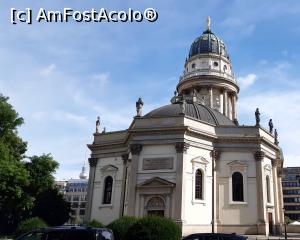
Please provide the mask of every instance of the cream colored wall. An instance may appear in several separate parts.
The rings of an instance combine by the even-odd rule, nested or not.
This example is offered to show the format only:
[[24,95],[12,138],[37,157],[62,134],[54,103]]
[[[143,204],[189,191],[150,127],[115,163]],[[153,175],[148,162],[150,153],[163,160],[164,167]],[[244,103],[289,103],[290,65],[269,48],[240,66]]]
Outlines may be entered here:
[[[222,152],[221,157],[219,161],[219,169],[217,173],[218,178],[217,182],[218,182],[219,195],[220,201],[219,200],[220,218],[221,224],[257,224],[257,200],[256,177],[256,163],[253,156],[252,152],[236,152]],[[229,202],[230,197],[229,194],[230,187],[229,184],[229,178],[230,172],[228,163],[237,160],[243,162],[247,167],[245,173],[247,184],[245,191],[244,190],[245,203],[241,204],[233,204]]]
[[[176,152],[174,144],[168,144],[170,145],[165,144],[167,145],[144,145],[142,150],[139,156],[138,173],[137,180],[137,184],[138,184],[144,181],[155,177],[159,177],[164,179],[175,183],[176,177]],[[162,157],[172,157],[174,158],[174,162],[173,169],[171,170],[143,170],[142,167],[143,159],[146,158],[159,158]]]
[[[91,214],[91,220],[95,219],[105,224],[109,224],[112,221],[119,218],[121,210],[120,204],[122,191],[123,162],[121,157],[110,157],[108,158],[103,158],[99,159],[96,168],[94,189],[93,192],[93,196]],[[103,205],[102,203],[104,186],[104,180],[107,175],[113,176],[113,183],[112,204]],[[113,168],[109,168],[103,172],[103,166],[105,169],[108,165],[112,165],[118,168],[118,171],[112,171]]]
[[[207,225],[211,224],[211,209],[212,183],[211,162],[210,151],[204,149],[193,147],[189,147],[186,154],[186,159],[185,163],[186,167],[185,177],[183,180],[183,187],[185,187],[185,210],[183,218],[185,225]],[[194,199],[194,183],[195,179],[194,178],[195,172],[199,167],[204,175],[204,197],[203,201],[198,200]]]
[[[139,184],[155,177],[158,177],[173,183],[176,183],[176,178],[177,156],[175,146],[174,144],[166,144],[164,145],[144,145],[142,150],[139,156],[137,179],[137,184]],[[172,157],[174,162],[173,163],[173,169],[159,170],[143,170],[142,167],[144,158],[160,158],[162,157]],[[143,203],[142,198],[137,190],[135,198],[136,196],[135,216],[145,216],[146,214]],[[176,199],[172,198],[170,205],[174,207],[170,211],[170,217],[172,217],[174,213],[175,209],[175,205],[180,203],[176,203]],[[160,195],[160,189],[157,189],[157,194]],[[168,207],[165,199],[166,208]],[[127,200],[130,201],[130,199]]]
[[[197,70],[213,69],[214,70],[224,72],[231,75],[232,75],[231,65],[228,61],[224,61],[224,59],[218,56],[213,57],[213,56],[207,58],[203,58],[203,56],[200,58],[195,58],[187,63],[185,70],[187,72],[191,72]],[[214,62],[218,62],[218,66],[214,66]],[[224,67],[226,64],[227,69],[224,71]],[[196,67],[192,68],[192,66],[194,63]]]

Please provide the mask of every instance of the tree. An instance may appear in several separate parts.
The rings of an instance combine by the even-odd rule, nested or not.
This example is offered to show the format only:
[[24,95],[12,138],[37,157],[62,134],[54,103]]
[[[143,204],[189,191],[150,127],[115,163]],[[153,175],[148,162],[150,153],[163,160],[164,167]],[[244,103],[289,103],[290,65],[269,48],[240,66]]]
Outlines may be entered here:
[[65,200],[62,194],[60,194],[58,190],[55,188],[51,189],[47,189],[45,192],[40,193],[36,200],[35,205],[32,211],[32,215],[35,216],[42,218],[48,225],[53,226],[61,225],[68,221],[69,217],[70,209],[70,203],[66,201]]
[[9,98],[5,97],[0,93],[0,156],[5,156],[8,160],[19,161],[23,158],[25,153],[27,149],[27,143],[25,142],[18,136],[17,127],[21,126],[24,122],[23,118],[19,117],[18,113],[13,109],[12,105],[9,104],[8,101]]
[[[11,233],[16,227],[20,221],[31,216],[34,205],[41,206],[36,199],[41,198],[46,194],[50,194],[54,187],[54,179],[53,174],[58,167],[58,163],[54,160],[50,154],[44,154],[40,156],[36,156],[28,157],[26,162],[25,155],[27,148],[27,143],[22,140],[18,135],[17,128],[21,126],[24,122],[23,118],[19,117],[18,113],[14,110],[13,106],[8,103],[8,98],[0,94],[0,233]],[[62,219],[58,212],[65,213],[70,208],[62,209],[65,203],[62,201],[61,196],[52,192],[48,200],[47,207],[50,206],[50,201],[58,201],[51,204],[57,204],[57,209],[53,209],[54,215],[60,217],[57,219]]]
[[29,157],[30,161],[25,163],[25,166],[30,175],[30,179],[29,192],[34,195],[38,195],[48,189],[50,189],[54,188],[55,179],[54,178],[52,174],[55,173],[55,172],[59,165],[53,158],[50,154],[44,154],[40,156],[35,156]]
[[33,204],[33,200],[30,195],[26,191],[26,187],[29,186],[29,174],[21,161],[23,159],[26,148],[26,143],[18,136],[17,127],[23,124],[23,119],[18,116],[18,114],[8,102],[8,98],[0,94],[0,197],[0,224],[5,230],[9,231],[16,226],[21,216],[21,211],[31,208]]

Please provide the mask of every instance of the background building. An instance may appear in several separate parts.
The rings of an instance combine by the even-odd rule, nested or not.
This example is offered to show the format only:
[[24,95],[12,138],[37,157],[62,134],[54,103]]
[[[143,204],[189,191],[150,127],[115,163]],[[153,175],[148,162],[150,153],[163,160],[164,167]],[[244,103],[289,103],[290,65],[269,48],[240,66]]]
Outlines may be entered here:
[[66,187],[68,182],[69,181],[63,180],[59,181],[55,181],[56,187],[58,188],[59,192],[65,196],[66,191]]
[[71,203],[71,211],[70,216],[69,223],[74,223],[78,224],[83,222],[86,208],[86,201],[88,182],[86,170],[85,166],[82,166],[82,171],[79,176],[79,179],[70,179],[67,181],[56,181],[56,185],[57,185],[60,191],[64,196],[67,201]]
[[299,184],[300,178],[300,167],[288,167],[283,169],[283,180],[282,180],[284,204],[285,214],[285,216],[289,217],[292,220],[299,220],[300,218],[300,182]]

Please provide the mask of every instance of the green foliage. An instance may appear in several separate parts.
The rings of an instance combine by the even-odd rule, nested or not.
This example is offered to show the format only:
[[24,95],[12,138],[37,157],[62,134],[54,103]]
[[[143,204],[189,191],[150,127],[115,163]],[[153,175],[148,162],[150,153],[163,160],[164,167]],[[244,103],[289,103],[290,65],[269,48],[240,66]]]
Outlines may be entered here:
[[69,218],[70,209],[70,203],[66,201],[65,200],[62,194],[55,188],[53,189],[49,189],[39,194],[37,198],[34,206],[32,210],[32,215],[35,216],[42,218],[48,225],[52,226],[56,226],[61,225],[67,222]]
[[29,175],[22,162],[20,161],[24,158],[24,154],[26,150],[26,144],[17,134],[17,127],[23,124],[23,119],[18,116],[18,114],[8,102],[8,98],[3,96],[0,93],[0,197],[0,224],[3,228],[3,230],[9,232],[17,223],[21,217],[21,212],[31,207],[33,203],[33,198],[27,193],[26,189],[29,184]]
[[[21,126],[24,122],[23,120],[8,102],[8,98],[0,94],[0,197],[0,234],[8,234],[14,231],[19,222],[25,218],[31,216],[31,211],[35,203],[35,200],[41,193],[53,188],[54,182],[53,174],[58,166],[58,163],[54,161],[50,155],[46,155],[29,157],[29,161],[25,162],[25,153],[27,149],[27,144],[18,135],[17,128]],[[60,208],[58,211],[62,211]]]
[[30,174],[30,184],[29,191],[32,193],[37,195],[47,190],[48,189],[54,188],[55,179],[54,178],[52,174],[55,173],[55,172],[59,165],[53,158],[50,154],[44,154],[40,156],[35,156],[29,157],[30,161],[25,163],[26,168]]
[[129,228],[125,237],[125,240],[129,240],[133,239],[138,240],[180,240],[181,238],[181,231],[179,226],[174,222],[170,219],[163,218],[155,216],[149,216],[138,220],[138,221]]
[[41,219],[37,217],[33,217],[35,218],[30,218],[23,221],[19,223],[16,233],[16,235],[20,235],[32,230],[37,229],[35,228],[40,228],[47,227],[47,224]]
[[84,224],[86,226],[97,228],[101,228],[105,226],[100,222],[94,219],[93,220]]
[[[23,118],[19,118],[18,114],[8,102],[8,98],[0,94],[0,151],[1,154],[3,150],[5,151],[5,155],[9,160],[13,160],[20,161],[23,157],[26,150],[27,145],[17,134],[17,127],[21,126],[24,122]],[[0,156],[4,155],[0,154]]]
[[120,240],[125,239],[125,236],[128,230],[131,226],[137,222],[137,218],[133,217],[125,216],[121,218],[114,221],[107,226],[109,228],[113,231],[115,238],[115,240]]

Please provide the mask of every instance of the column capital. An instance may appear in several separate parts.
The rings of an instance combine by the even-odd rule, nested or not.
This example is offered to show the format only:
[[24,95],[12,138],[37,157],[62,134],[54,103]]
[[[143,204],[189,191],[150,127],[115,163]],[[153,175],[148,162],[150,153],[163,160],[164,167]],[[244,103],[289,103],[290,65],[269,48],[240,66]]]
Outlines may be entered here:
[[220,158],[221,152],[216,150],[212,150],[210,153],[210,156],[215,160],[219,160]]
[[257,151],[254,153],[254,157],[256,161],[262,161],[265,155],[266,154],[262,151]]
[[176,152],[179,153],[183,153],[184,151],[184,154],[189,147],[189,144],[184,142],[178,142],[176,143],[175,144]]
[[280,159],[279,159],[275,158],[277,159],[272,159],[271,162],[273,167],[277,167],[280,166]]
[[90,167],[96,167],[98,160],[97,158],[89,158],[88,160]]
[[124,165],[126,165],[129,160],[129,154],[125,153],[127,154],[123,154],[121,155]]
[[132,144],[131,143],[130,148],[132,155],[139,155],[142,150],[143,146],[142,144]]

